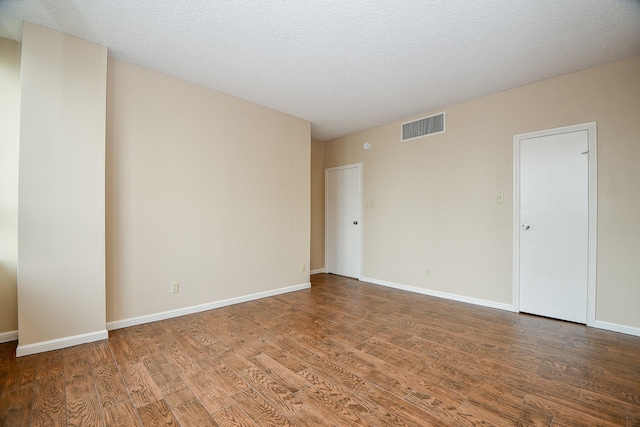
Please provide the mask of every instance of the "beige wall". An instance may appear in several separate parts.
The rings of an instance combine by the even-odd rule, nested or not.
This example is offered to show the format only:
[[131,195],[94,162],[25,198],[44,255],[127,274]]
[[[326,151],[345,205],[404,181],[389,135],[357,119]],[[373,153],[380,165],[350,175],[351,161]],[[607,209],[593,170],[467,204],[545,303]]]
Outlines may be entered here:
[[[635,328],[640,328],[640,285],[640,167],[640,56],[627,60],[548,80],[446,108],[447,133],[403,143],[399,141],[400,121],[327,142],[325,146],[325,168],[363,162],[364,202],[374,202],[374,209],[363,209],[363,277],[504,304],[512,304],[512,211],[513,135],[522,133],[594,121],[598,127],[598,203],[597,320]],[[505,205],[496,204],[497,194],[505,194]],[[373,147],[366,152],[362,148],[363,141],[370,141]],[[426,268],[431,269],[431,277],[425,277]]]
[[[309,122],[162,74],[110,58],[108,66],[107,137],[107,320],[111,322],[308,283],[310,255],[310,126]],[[180,293],[170,294],[171,282],[180,282]]]
[[[23,225],[25,261],[19,283],[25,283],[20,313],[22,326],[30,325],[32,317],[37,323],[56,311],[60,300],[72,305],[48,325],[34,324],[30,332],[21,332],[20,345],[82,333],[78,328],[94,327],[91,319],[97,317],[114,322],[259,293],[264,293],[308,283],[310,266],[310,126],[308,122],[146,69],[109,59],[107,86],[108,99],[77,100],[67,92],[78,93],[84,77],[75,74],[76,54],[83,49],[77,39],[27,24],[27,64],[43,52],[30,46],[35,39],[39,48],[48,50],[54,63],[47,67],[26,66],[23,98],[27,99],[22,125],[25,130],[22,187],[25,218]],[[0,337],[14,337],[19,317],[16,298],[17,210],[20,44],[0,39],[0,53],[2,61],[0,112],[2,139],[2,200],[2,261],[0,315]],[[102,119],[107,115],[106,222],[94,216],[94,223],[107,230],[106,310],[102,283],[103,304],[95,308],[87,285],[80,289],[74,281],[77,275],[90,276],[92,249],[75,255],[73,262],[63,259],[83,245],[60,236],[92,215],[82,202],[94,203],[94,197],[104,199],[105,182],[89,196],[78,193],[93,187],[100,168],[78,145],[92,138],[69,136],[69,146],[61,146],[55,132],[62,129],[84,132],[90,120],[78,115],[72,124],[55,129],[33,107],[38,93],[53,94],[42,113],[53,112],[65,121],[70,110],[64,102],[77,102],[85,114],[102,104]],[[83,66],[90,70],[107,59],[85,51]],[[48,286],[33,285],[37,280],[44,284],[43,277],[35,277],[35,262],[45,260],[40,265],[46,273]],[[54,212],[45,225],[35,224],[39,212]],[[60,199],[53,209],[32,210],[33,218],[26,216],[31,206],[40,207]],[[180,294],[169,294],[170,283],[181,282]],[[80,169],[86,172],[83,182],[72,179]],[[61,195],[41,201],[44,193]],[[72,276],[60,286],[60,275]],[[61,42],[65,48],[65,55],[58,55]],[[58,264],[58,269],[51,275],[52,263]],[[58,66],[64,63],[70,68],[62,71]],[[75,212],[82,212],[82,218],[75,218]],[[47,237],[36,241],[46,231]]]
[[23,26],[21,82],[19,182],[18,309],[19,341],[18,353],[35,344],[93,333],[105,334],[105,270],[104,203],[106,82],[107,48],[25,22]]
[[[109,61],[107,145],[107,320],[113,321],[306,282],[309,270],[324,268],[323,200],[324,168],[359,162],[364,163],[364,201],[375,201],[375,208],[364,210],[363,274],[367,277],[502,303],[511,304],[512,138],[514,134],[591,121],[598,121],[599,203],[597,320],[640,328],[637,306],[640,294],[636,278],[640,276],[640,176],[637,166],[640,155],[640,57],[516,89],[447,108],[447,133],[407,143],[398,142],[399,122],[324,143],[314,140],[309,148],[309,123],[200,87],[118,61]],[[17,246],[15,177],[16,171],[17,130],[19,44],[0,39],[0,124],[0,175],[2,179],[0,235],[0,334],[16,329],[15,272]],[[171,281],[181,281],[181,293],[168,294]],[[506,205],[495,205],[495,195],[505,193]],[[366,139],[373,144],[367,153],[360,147]],[[300,263],[310,263],[305,273],[300,272]],[[424,268],[431,268],[431,278],[424,277]],[[280,213],[289,221],[277,220]]]
[[[18,163],[19,141],[20,59],[20,44],[10,40],[0,38],[0,219],[0,343],[5,335],[7,339],[15,339],[15,332],[18,328],[17,301],[17,288],[18,216]],[[7,336],[8,331],[11,335]]]
[[325,143],[321,141],[311,140],[311,255],[311,270],[324,270],[324,241],[325,237],[324,222],[325,210],[324,187],[325,183],[324,170],[324,147]]

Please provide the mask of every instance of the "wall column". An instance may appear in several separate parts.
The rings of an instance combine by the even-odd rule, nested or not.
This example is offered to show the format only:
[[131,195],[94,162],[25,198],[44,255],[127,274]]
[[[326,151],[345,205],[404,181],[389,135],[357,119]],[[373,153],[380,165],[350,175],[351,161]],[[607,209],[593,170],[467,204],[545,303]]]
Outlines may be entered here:
[[107,338],[105,296],[105,139],[107,48],[67,35],[25,22],[23,30],[21,85],[19,183],[18,268],[18,356],[56,349]]

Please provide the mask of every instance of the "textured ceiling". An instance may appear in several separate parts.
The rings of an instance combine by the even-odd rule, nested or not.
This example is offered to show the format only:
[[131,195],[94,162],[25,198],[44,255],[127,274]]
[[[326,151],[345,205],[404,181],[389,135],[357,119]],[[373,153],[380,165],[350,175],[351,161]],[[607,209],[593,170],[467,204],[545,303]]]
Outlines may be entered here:
[[0,0],[0,37],[20,40],[22,19],[107,46],[111,56],[193,82],[312,121],[312,138],[326,140],[522,85],[617,60],[640,55],[640,0],[398,0],[394,1],[278,0],[213,1],[207,0]]

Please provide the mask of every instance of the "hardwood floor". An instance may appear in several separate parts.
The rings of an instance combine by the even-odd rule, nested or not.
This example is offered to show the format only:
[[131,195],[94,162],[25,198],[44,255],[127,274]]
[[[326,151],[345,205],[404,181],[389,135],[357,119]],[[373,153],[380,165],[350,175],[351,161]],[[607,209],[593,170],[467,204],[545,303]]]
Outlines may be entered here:
[[109,340],[15,359],[16,342],[0,344],[0,426],[12,426],[306,426],[640,426],[640,338],[554,320],[484,308],[390,289],[331,275],[315,275],[311,289],[173,319],[112,331]]

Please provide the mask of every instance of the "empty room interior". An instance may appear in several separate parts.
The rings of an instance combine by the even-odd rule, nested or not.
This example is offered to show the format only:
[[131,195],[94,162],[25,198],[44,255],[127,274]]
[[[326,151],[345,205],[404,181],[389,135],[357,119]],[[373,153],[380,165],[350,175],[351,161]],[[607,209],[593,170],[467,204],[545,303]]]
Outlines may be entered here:
[[338,2],[57,1],[5,0],[0,1],[0,426],[640,426],[640,2],[633,0]]

